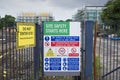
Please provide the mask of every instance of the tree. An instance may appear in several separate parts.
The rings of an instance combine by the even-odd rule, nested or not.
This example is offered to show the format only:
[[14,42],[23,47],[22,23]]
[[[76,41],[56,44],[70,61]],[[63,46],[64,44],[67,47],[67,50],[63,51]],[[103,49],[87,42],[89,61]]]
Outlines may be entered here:
[[85,10],[81,9],[83,10],[78,10],[76,14],[74,16],[75,21],[83,21],[84,19],[85,14]]
[[[120,31],[119,29],[120,28],[119,24],[120,25],[120,6],[119,5],[120,5],[120,0],[111,0],[107,2],[107,4],[105,6],[107,7],[103,11],[101,15],[101,18],[104,24],[108,26],[111,26],[112,29],[115,29],[116,31],[115,31],[117,34],[120,35],[119,33],[120,33],[119,31]],[[113,30],[112,31],[113,31]],[[119,33],[118,32],[119,32]]]
[[5,15],[5,17],[1,18],[0,21],[0,28],[8,26],[6,27],[12,27],[15,22],[15,17],[14,17],[10,15]]
[[66,20],[67,22],[72,21],[72,19],[68,19]]
[[64,22],[64,20],[59,20],[59,22]]

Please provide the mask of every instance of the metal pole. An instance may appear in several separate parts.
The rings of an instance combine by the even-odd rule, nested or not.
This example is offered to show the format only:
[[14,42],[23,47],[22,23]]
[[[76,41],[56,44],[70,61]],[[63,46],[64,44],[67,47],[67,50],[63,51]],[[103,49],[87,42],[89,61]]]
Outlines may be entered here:
[[[99,63],[99,70],[100,68],[102,66],[100,66],[100,59],[101,61],[100,57],[101,49],[101,34],[100,37],[99,40],[100,38],[99,43],[99,54],[98,52],[99,60],[100,58]],[[102,30],[100,28],[100,35],[102,32]],[[99,73],[101,76],[101,74],[100,70],[99,71]],[[102,78],[100,77],[99,75],[99,80]]]
[[95,21],[95,22],[94,35],[94,48],[93,52],[94,60],[94,80],[96,80],[96,44],[97,32],[97,21]]
[[92,74],[93,75],[92,71],[94,70],[92,70],[93,64],[93,30],[94,22],[92,21],[86,21],[85,24],[86,27],[85,32],[86,30],[85,36],[86,40],[85,38],[85,53],[86,51],[85,60],[85,80],[93,80]]
[[35,30],[36,34],[36,46],[34,48],[34,80],[38,80],[40,73],[40,35],[39,30],[40,32],[39,27],[40,27],[37,23],[36,26],[36,30],[35,28],[36,32]]

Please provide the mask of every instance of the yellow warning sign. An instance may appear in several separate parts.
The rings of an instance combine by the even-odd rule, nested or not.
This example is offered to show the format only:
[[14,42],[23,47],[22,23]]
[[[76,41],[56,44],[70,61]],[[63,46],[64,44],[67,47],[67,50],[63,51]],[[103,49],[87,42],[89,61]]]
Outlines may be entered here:
[[17,39],[16,37],[17,41],[16,39],[17,44],[17,48],[23,48],[30,47],[34,47],[35,45],[35,40],[36,42],[35,37],[35,24],[33,23],[17,23],[17,37],[16,35]]
[[49,57],[48,56],[50,57],[51,56],[56,56],[55,52],[54,54],[53,51],[50,47],[49,49],[45,55],[45,56]]

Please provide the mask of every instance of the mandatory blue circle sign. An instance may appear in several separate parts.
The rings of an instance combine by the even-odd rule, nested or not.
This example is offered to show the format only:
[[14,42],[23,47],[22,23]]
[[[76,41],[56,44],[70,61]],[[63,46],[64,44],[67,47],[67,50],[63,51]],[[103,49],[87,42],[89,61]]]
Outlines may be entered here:
[[50,64],[46,63],[45,62],[45,66],[48,66]]
[[68,63],[63,63],[63,66],[66,66],[67,64]]
[[45,58],[45,61],[49,61],[49,59],[47,58]]
[[45,41],[49,41],[50,38],[47,36],[45,37]]
[[45,70],[49,70],[49,68],[47,67],[45,67]]
[[63,70],[67,70],[67,67],[63,67]]

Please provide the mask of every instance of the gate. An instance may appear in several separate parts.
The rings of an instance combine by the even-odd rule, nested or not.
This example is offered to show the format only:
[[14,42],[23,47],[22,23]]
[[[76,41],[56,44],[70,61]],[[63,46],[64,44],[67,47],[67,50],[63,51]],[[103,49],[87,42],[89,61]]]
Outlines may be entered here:
[[[3,80],[40,80],[61,80],[93,80],[93,54],[93,30],[94,22],[90,21],[85,21],[87,22],[82,22],[82,26],[81,24],[82,32],[81,30],[82,35],[81,40],[82,40],[81,47],[81,65],[81,71],[80,76],[44,76],[43,69],[43,45],[40,44],[43,44],[43,29],[42,25],[40,25],[36,24],[36,45],[34,48],[30,47],[32,48],[16,49],[16,29],[16,24],[11,22],[10,23],[14,25],[10,27],[6,25],[3,28],[3,25],[1,30],[0,28],[0,79]],[[8,23],[4,23],[7,24],[9,23],[7,22]],[[1,21],[0,23],[2,23]]]
[[[115,22],[115,24],[111,26],[107,26],[101,25],[98,26],[97,22],[93,22],[87,21],[86,22],[82,22],[82,46],[81,50],[82,54],[82,64],[81,79],[84,80],[120,80],[120,48],[120,39],[119,32],[120,34],[119,25],[119,21]],[[93,35],[92,33],[94,33],[94,37]]]
[[114,25],[110,26],[103,26],[102,24],[103,29],[99,31],[101,32],[98,34],[97,41],[96,53],[99,59],[100,59],[98,63],[99,70],[98,75],[99,77],[96,79],[103,80],[120,80],[120,44],[119,29],[119,23],[115,23]]

